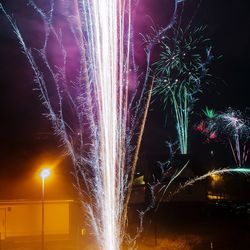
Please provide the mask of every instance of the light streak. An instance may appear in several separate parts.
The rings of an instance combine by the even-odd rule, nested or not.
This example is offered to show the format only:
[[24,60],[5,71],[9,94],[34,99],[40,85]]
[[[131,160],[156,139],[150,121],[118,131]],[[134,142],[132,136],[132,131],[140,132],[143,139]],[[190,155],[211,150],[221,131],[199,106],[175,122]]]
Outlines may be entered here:
[[[227,174],[238,174],[248,176],[250,175],[250,168],[237,167],[233,168],[224,168],[211,170],[204,174],[193,178],[191,178],[186,181],[179,184],[178,187],[173,190],[170,191],[169,188],[174,181],[176,181],[183,171],[188,165],[188,161],[183,167],[174,174],[168,182],[164,184],[164,179],[167,173],[166,171],[162,172],[162,179],[151,186],[152,190],[152,195],[154,200],[159,200],[159,205],[162,200],[166,201],[170,201],[174,196],[178,194],[184,190],[188,187],[192,186],[197,182],[202,181],[210,177],[212,177],[216,176],[218,181],[219,176],[221,176]],[[156,210],[158,207],[157,205]]]
[[[212,170],[203,175],[199,176],[198,176],[187,181],[183,184],[180,184],[180,185],[175,191],[171,192],[167,198],[168,199],[169,199],[177,194],[186,188],[195,184],[196,182],[201,181],[209,177],[216,175],[233,174],[250,175],[250,169],[248,168],[222,168],[224,169],[220,169]],[[166,190],[163,191],[166,192]]]
[[[38,49],[29,48],[18,27],[13,17],[7,13],[0,3],[0,8],[8,19],[27,58],[33,70],[37,87],[40,92],[40,97],[47,110],[47,116],[52,122],[54,131],[60,138],[73,162],[74,168],[75,186],[79,194],[81,202],[88,214],[90,224],[97,240],[98,248],[104,250],[116,250],[121,249],[125,234],[127,217],[127,206],[132,186],[137,159],[147,114],[152,89],[147,87],[150,75],[150,58],[152,49],[159,39],[172,25],[175,19],[178,1],[174,0],[175,7],[172,19],[169,25],[156,32],[153,37],[147,37],[145,52],[147,56],[147,66],[145,76],[134,93],[129,94],[129,86],[137,83],[141,79],[136,79],[133,83],[128,73],[132,69],[136,75],[135,63],[133,53],[132,0],[108,0],[48,1],[49,10],[44,10],[37,6],[33,0],[28,0],[29,4],[43,21],[44,29],[44,36],[42,48]],[[65,40],[68,34],[64,35],[64,26],[69,27],[74,49],[79,53],[77,74],[71,80],[68,76],[70,51]],[[50,54],[51,44],[61,56],[61,62],[54,64]],[[55,13],[58,6],[63,6],[61,15],[66,20],[62,26],[58,25]],[[51,94],[51,85],[56,89]],[[136,141],[135,150],[131,141]],[[137,124],[141,124],[138,135]],[[149,88],[149,94],[145,97],[145,93]],[[40,65],[42,59],[44,65]]]

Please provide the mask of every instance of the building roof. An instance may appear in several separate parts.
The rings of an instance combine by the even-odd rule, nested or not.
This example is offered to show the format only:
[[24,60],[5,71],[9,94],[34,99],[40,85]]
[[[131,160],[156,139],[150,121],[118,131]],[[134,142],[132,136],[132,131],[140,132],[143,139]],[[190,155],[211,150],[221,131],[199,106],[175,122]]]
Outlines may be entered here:
[[[36,200],[20,199],[13,199],[11,200],[0,200],[0,205],[21,204],[41,204],[42,201],[40,200]],[[71,203],[75,201],[73,200],[46,200],[43,202],[47,204],[64,203]]]

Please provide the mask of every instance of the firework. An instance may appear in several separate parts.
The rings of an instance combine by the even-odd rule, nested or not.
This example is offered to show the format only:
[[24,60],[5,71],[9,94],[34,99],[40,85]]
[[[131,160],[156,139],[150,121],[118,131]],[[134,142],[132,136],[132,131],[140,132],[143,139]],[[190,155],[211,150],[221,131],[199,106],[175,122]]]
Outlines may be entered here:
[[[168,178],[170,170],[172,173],[173,169],[170,166],[170,162],[167,162],[163,164],[166,164],[168,168],[167,170],[162,169],[161,175],[160,179],[156,181],[150,186],[154,204],[153,202],[152,208],[153,206],[154,208],[157,203],[156,199],[157,200],[159,201],[158,206],[162,200],[169,201],[171,200],[171,198],[185,189],[193,185],[197,182],[202,181],[208,178],[209,177],[218,177],[227,174],[238,174],[248,176],[250,175],[250,169],[241,167],[225,168],[215,169],[211,170],[204,174],[191,178],[184,182],[180,182],[180,183],[176,189],[169,190],[170,187],[178,178],[188,166],[190,162],[188,162],[179,169],[175,170],[170,179],[166,183],[166,178],[167,176]],[[160,167],[162,167],[161,165],[160,163]]]
[[[40,97],[47,110],[47,116],[52,122],[55,133],[59,136],[72,160],[74,167],[75,186],[78,191],[83,205],[88,214],[89,220],[97,240],[99,249],[108,250],[120,250],[125,233],[127,216],[127,206],[132,187],[134,173],[151,94],[151,84],[148,91],[147,83],[150,75],[149,63],[152,48],[173,23],[179,1],[175,0],[175,7],[172,20],[168,26],[159,30],[152,36],[147,36],[146,47],[147,65],[144,79],[140,85],[134,59],[132,15],[132,0],[117,0],[57,1],[48,1],[49,9],[44,10],[36,5],[35,1],[30,0],[29,5],[43,22],[43,46],[38,49],[29,48],[14,19],[5,10],[0,3],[0,7],[8,19],[33,70]],[[58,9],[65,20],[61,26],[55,15]],[[57,58],[51,57],[51,50],[56,50]],[[74,67],[70,68],[70,58]],[[75,56],[71,56],[72,50]],[[68,37],[72,38],[69,43]]]
[[226,139],[230,146],[235,162],[239,166],[244,166],[247,160],[248,154],[247,144],[250,137],[250,126],[249,119],[243,113],[238,110],[236,111],[229,107],[226,112],[222,113],[218,113],[215,116],[208,120],[208,130],[217,134],[222,138]]
[[208,128],[210,123],[215,119],[216,119],[217,115],[215,111],[212,109],[207,108],[209,107],[204,107],[206,108],[202,110],[202,112],[205,116],[205,119],[203,119],[197,124],[194,127],[195,130],[201,133],[205,136],[207,140],[205,141],[208,143],[218,138],[217,131],[211,129],[211,128],[212,127]]
[[161,42],[162,51],[160,55],[160,59],[155,63],[156,81],[154,90],[154,94],[159,95],[166,109],[168,103],[170,102],[173,108],[176,121],[176,126],[180,151],[183,155],[188,153],[188,132],[189,116],[193,105],[197,97],[197,93],[201,92],[202,88],[201,84],[204,77],[208,76],[209,65],[212,59],[211,48],[207,45],[209,40],[204,37],[205,27],[200,27],[190,30],[190,28],[184,30],[174,27],[171,33],[163,40]]
[[206,117],[210,119],[212,119],[216,117],[216,113],[214,109],[210,109],[206,106],[204,110],[202,110]]
[[[209,177],[214,176],[228,174],[238,174],[250,176],[250,169],[246,168],[222,168],[224,169],[220,169],[212,170],[203,175],[193,178],[180,185],[177,189],[168,195],[167,199],[169,199],[180,192],[186,188],[195,184],[196,182],[204,180]],[[167,187],[165,186],[164,192],[166,192],[165,188],[166,189]]]

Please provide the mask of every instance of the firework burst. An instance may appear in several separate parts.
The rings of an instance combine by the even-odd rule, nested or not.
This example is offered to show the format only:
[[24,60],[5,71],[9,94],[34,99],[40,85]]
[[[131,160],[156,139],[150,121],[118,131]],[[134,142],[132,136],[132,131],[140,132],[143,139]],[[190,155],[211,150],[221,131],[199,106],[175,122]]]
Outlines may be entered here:
[[243,113],[238,110],[233,110],[232,108],[228,108],[226,112],[222,113],[218,113],[217,115],[212,118],[208,120],[208,130],[216,133],[222,138],[226,139],[230,146],[235,162],[239,166],[244,166],[247,160],[248,154],[248,150],[247,146],[250,136],[250,126],[249,119]]
[[166,109],[168,103],[170,102],[173,108],[175,117],[180,151],[183,155],[188,153],[188,132],[189,116],[198,93],[202,91],[202,82],[205,77],[209,76],[208,72],[210,63],[213,58],[211,54],[211,47],[208,46],[209,40],[204,35],[205,27],[198,27],[192,30],[189,28],[185,30],[176,27],[171,30],[171,34],[164,39],[161,43],[162,51],[160,55],[160,59],[155,63],[156,81],[155,87],[153,91],[155,95],[159,95]]

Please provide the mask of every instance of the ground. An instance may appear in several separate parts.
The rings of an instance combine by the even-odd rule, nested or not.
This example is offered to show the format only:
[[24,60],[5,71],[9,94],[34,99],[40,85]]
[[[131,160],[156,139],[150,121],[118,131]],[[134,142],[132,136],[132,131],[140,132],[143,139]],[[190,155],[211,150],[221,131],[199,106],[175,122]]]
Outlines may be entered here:
[[[161,207],[155,212],[150,213],[145,217],[144,224],[144,230],[141,236],[137,241],[138,250],[229,250],[249,250],[250,242],[250,216],[247,203],[241,204],[215,204],[211,205],[205,204],[189,204],[177,203],[179,204],[166,205]],[[74,240],[59,238],[47,237],[45,250],[96,250],[91,236],[86,236],[82,237],[74,238]],[[0,250],[37,250],[41,248],[41,242],[40,238],[16,238],[3,241]],[[130,232],[133,232],[137,225],[136,215],[138,207],[130,208]]]

